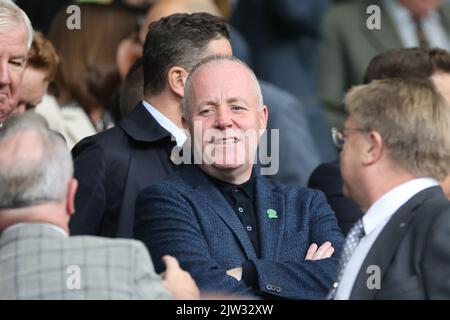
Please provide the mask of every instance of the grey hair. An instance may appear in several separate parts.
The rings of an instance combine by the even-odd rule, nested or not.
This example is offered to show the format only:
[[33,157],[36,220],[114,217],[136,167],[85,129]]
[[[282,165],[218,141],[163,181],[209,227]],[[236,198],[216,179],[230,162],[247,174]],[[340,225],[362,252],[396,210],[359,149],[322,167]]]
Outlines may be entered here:
[[[20,115],[10,117],[0,131],[0,208],[17,208],[30,206],[45,202],[60,202],[64,200],[67,193],[70,180],[73,176],[73,164],[71,156],[66,144],[61,135],[49,129],[47,122],[43,117],[33,112],[27,112]],[[30,138],[33,145],[30,149]]]
[[0,0],[0,30],[6,28],[14,28],[23,23],[26,28],[28,36],[27,43],[27,50],[31,49],[32,40],[33,42],[34,33],[32,25],[30,20],[24,11],[11,0]]
[[183,116],[187,121],[189,118],[189,98],[193,75],[208,64],[212,63],[216,63],[225,61],[229,61],[237,63],[245,67],[251,76],[254,81],[257,92],[258,98],[258,107],[260,111],[264,104],[263,98],[259,82],[255,74],[251,68],[244,62],[237,58],[233,56],[221,55],[212,55],[202,60],[197,64],[193,67],[186,81],[183,100]]

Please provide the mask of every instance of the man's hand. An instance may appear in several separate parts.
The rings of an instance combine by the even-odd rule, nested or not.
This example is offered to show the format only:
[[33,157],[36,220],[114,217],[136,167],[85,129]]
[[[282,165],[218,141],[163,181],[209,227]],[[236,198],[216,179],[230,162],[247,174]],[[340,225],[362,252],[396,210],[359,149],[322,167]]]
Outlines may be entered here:
[[316,243],[311,244],[308,250],[306,255],[305,260],[318,260],[328,258],[333,254],[334,250],[332,246],[331,242],[327,241],[323,244],[318,248],[318,247]]
[[243,268],[242,267],[239,267],[231,269],[227,271],[226,270],[227,275],[228,275],[235,278],[236,280],[240,281],[242,277]]
[[177,259],[171,256],[167,255],[162,258],[162,259],[166,266],[166,271],[161,274],[163,279],[163,283],[166,288],[176,299],[183,300],[188,300],[199,299],[200,295],[199,289],[189,273],[183,270],[179,265]]

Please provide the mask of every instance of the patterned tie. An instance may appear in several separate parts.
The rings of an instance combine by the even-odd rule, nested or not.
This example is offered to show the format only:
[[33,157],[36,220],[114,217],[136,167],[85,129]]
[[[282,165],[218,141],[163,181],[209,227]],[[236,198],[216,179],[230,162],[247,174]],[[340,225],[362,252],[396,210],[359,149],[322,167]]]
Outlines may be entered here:
[[427,38],[423,28],[423,24],[420,18],[413,18],[414,21],[416,26],[416,34],[418,41],[419,47],[422,48],[429,48],[430,46]]
[[337,281],[333,285],[333,287],[328,294],[327,297],[328,300],[334,299],[340,282],[342,279],[346,266],[358,244],[361,238],[365,235],[363,222],[360,218],[354,225],[348,234],[343,248],[339,263],[338,276]]

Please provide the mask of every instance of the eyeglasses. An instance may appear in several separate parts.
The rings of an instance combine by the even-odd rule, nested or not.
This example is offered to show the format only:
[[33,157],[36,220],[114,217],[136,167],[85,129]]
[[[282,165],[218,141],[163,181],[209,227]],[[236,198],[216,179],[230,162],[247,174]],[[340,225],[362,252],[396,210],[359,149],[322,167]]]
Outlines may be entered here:
[[368,132],[368,130],[367,129],[359,128],[347,128],[339,129],[335,127],[334,126],[331,130],[333,142],[340,149],[342,149],[347,139],[348,135],[349,134],[345,134],[345,132],[350,131],[364,132]]

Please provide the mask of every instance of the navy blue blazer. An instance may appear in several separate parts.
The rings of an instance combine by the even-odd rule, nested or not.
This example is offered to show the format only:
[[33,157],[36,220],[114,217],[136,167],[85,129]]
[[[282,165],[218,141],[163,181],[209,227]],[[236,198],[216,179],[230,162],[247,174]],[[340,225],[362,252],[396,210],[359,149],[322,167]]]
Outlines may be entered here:
[[144,187],[166,176],[174,171],[174,167],[170,160],[169,153],[173,144],[170,133],[160,126],[140,102],[130,114],[115,127],[82,140],[73,148],[72,153],[74,159],[75,175],[79,185],[75,200],[76,211],[70,221],[70,228],[71,234],[76,235],[84,234],[110,237],[133,238],[134,211],[137,195]]
[[[334,215],[321,192],[299,187],[287,187],[263,177],[257,171],[255,184],[256,196],[255,205],[260,237],[260,257],[258,258],[247,234],[237,215],[208,177],[195,165],[185,165],[174,175],[144,189],[137,198],[136,207],[135,237],[145,243],[151,254],[157,272],[163,271],[164,267],[161,262],[161,257],[166,254],[174,255],[185,270],[189,271],[202,291],[208,291],[238,294],[269,294],[276,297],[299,299],[320,299],[325,297],[336,275],[337,262],[344,239],[338,228]],[[227,270],[238,267],[250,260],[255,266],[258,282],[258,288],[250,289],[242,282],[226,274]],[[333,244],[335,251],[331,258],[314,261],[304,261],[308,247],[314,242],[320,245],[328,240]],[[278,217],[269,219],[267,209],[274,209]]]

